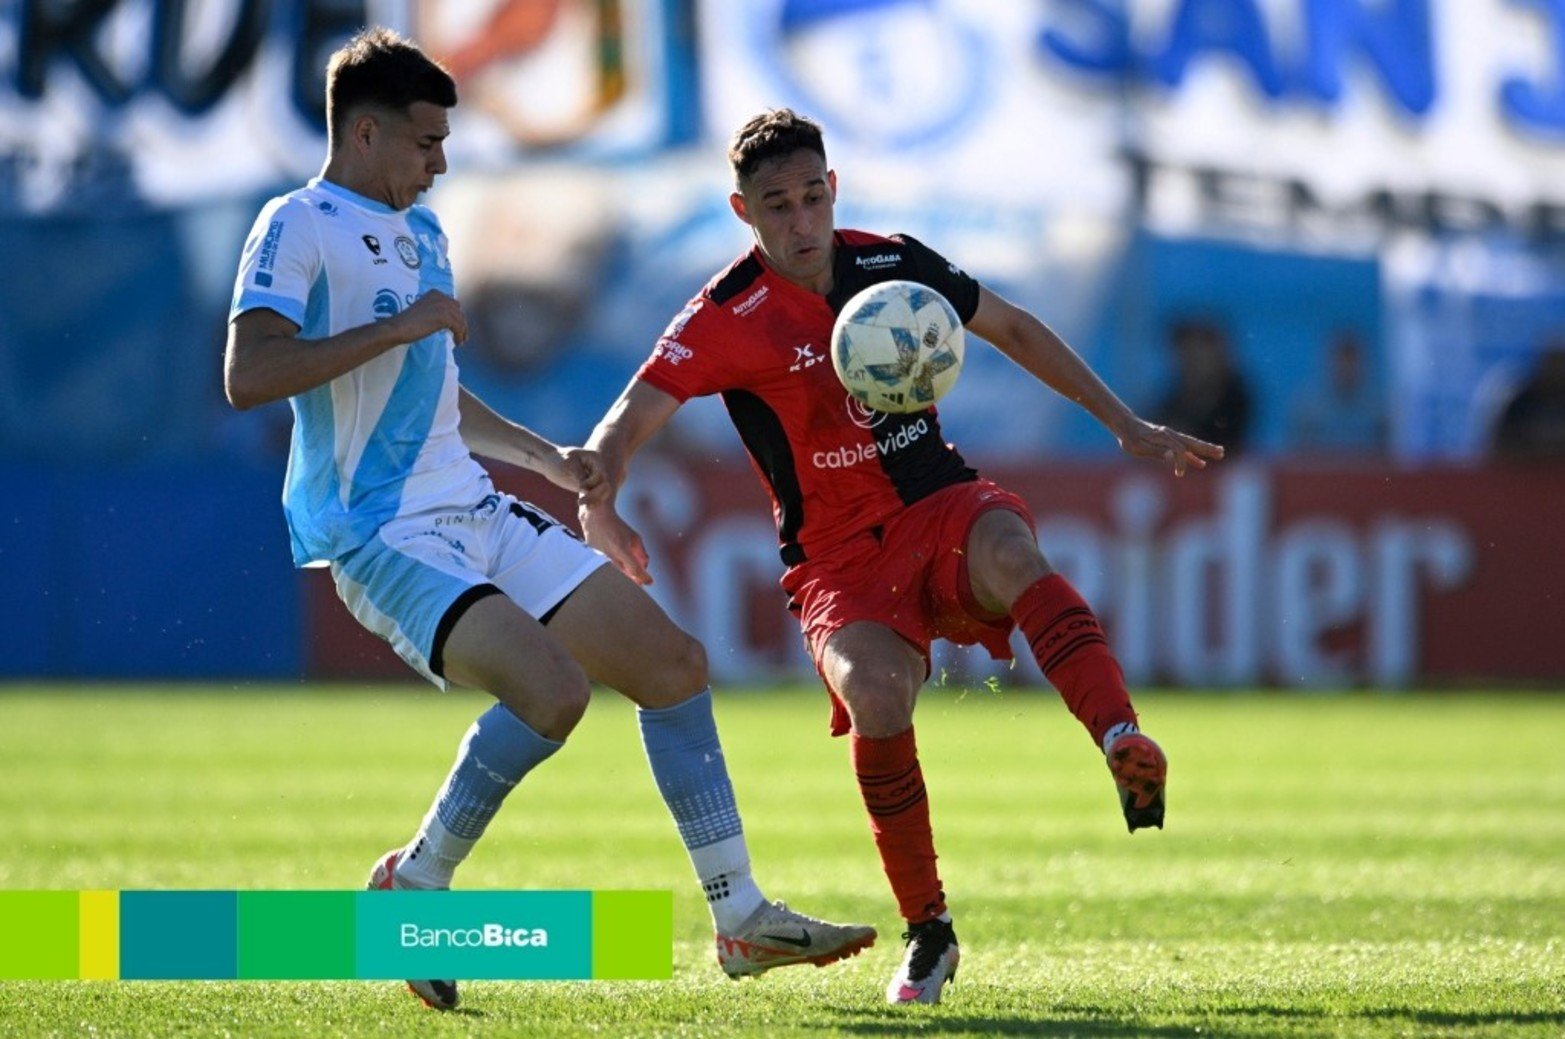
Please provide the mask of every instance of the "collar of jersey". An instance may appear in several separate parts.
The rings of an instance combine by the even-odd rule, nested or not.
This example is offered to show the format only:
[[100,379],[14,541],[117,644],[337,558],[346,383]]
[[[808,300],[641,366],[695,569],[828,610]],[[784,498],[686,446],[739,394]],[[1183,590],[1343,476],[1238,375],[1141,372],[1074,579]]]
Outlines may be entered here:
[[[771,265],[758,245],[752,247],[752,254],[761,266],[769,282],[777,286],[780,292],[786,295],[791,295],[800,300],[816,304],[826,305],[830,294],[822,295],[795,283],[784,276]],[[841,262],[844,251],[844,245],[839,232],[834,232],[833,241],[833,274],[834,288],[839,279],[837,269]]]
[[393,214],[400,212],[385,204],[361,195],[333,182],[318,176],[308,182],[308,187],[335,195],[359,207],[383,214]]

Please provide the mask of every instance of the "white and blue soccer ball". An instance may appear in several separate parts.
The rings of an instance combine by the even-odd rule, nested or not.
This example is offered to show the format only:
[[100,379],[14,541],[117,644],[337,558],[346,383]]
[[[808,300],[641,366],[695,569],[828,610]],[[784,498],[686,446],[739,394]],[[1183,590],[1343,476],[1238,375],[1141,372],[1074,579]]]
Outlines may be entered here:
[[874,285],[854,295],[840,311],[832,332],[831,357],[839,379],[852,397],[873,410],[894,413],[911,413],[929,408],[948,392],[955,383],[964,361],[965,332],[953,307],[942,294],[922,284],[904,280],[891,280]]

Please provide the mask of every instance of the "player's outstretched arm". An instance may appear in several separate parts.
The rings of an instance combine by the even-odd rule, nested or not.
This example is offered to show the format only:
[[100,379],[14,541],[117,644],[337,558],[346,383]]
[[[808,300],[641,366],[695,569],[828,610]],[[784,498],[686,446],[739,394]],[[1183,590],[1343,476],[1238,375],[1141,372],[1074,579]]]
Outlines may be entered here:
[[1223,448],[1145,420],[1136,415],[1057,334],[1039,319],[985,288],[980,288],[979,306],[966,326],[1054,391],[1079,404],[1103,424],[1129,455],[1166,462],[1177,476],[1223,457]]
[[586,542],[605,554],[628,576],[639,584],[650,585],[649,558],[640,535],[615,511],[615,496],[626,478],[631,457],[659,429],[671,418],[682,404],[678,399],[638,379],[632,382],[599,422],[588,440],[587,447],[597,452],[603,464],[605,478],[599,486],[578,495],[578,516]]
[[302,393],[326,383],[398,345],[414,342],[442,329],[449,329],[458,344],[467,338],[467,322],[456,300],[433,289],[394,317],[369,323],[323,339],[307,340],[297,338],[301,327],[272,309],[259,308],[246,311],[231,321],[225,352],[224,370],[225,392],[232,406],[243,410]]
[[503,418],[469,390],[459,387],[460,432],[464,441],[474,453],[529,469],[542,475],[556,485],[579,494],[595,491],[603,482],[603,468],[596,453],[582,448],[558,446],[524,426]]

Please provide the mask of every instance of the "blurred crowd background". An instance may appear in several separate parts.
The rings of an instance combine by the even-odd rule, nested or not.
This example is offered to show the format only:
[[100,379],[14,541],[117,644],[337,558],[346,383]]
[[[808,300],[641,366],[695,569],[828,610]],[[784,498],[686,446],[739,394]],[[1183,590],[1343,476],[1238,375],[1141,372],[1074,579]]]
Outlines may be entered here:
[[[1185,482],[1127,462],[1091,419],[976,343],[940,418],[963,453],[1032,502],[1051,556],[1098,606],[1136,683],[1329,687],[1559,682],[1565,675],[1565,547],[1554,520],[1565,503],[1565,0],[0,0],[0,676],[62,678],[347,678],[403,675],[394,657],[352,625],[321,574],[291,571],[278,496],[292,418],[285,403],[237,414],[222,400],[221,356],[236,257],[260,203],[318,173],[324,149],[322,73],[328,54],[366,21],[397,26],[446,63],[460,83],[448,175],[427,200],[443,218],[474,335],[458,354],[465,382],[497,408],[560,443],[582,441],[689,296],[750,242],[728,208],[727,136],[756,110],[786,105],[823,122],[840,189],[839,225],[913,234],[1057,328],[1136,409],[1230,447],[1232,462]],[[769,516],[720,403],[695,401],[655,445],[624,497],[655,555],[658,597],[708,646],[717,678],[743,684],[811,673],[774,583],[780,571]],[[503,486],[569,514],[571,504],[527,476],[502,470]],[[966,681],[1005,672],[968,654],[945,652],[938,667]]]

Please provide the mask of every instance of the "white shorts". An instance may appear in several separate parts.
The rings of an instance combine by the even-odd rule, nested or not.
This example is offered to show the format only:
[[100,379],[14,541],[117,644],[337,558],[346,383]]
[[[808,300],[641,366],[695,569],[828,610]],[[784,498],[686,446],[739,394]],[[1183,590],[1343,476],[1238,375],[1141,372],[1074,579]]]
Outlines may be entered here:
[[392,519],[368,542],[331,563],[339,597],[363,626],[386,640],[407,663],[441,689],[447,688],[441,657],[444,642],[455,622],[474,601],[501,592],[532,617],[542,620],[608,559],[581,542],[570,530],[534,506],[503,494],[491,494],[469,509],[422,513]]

